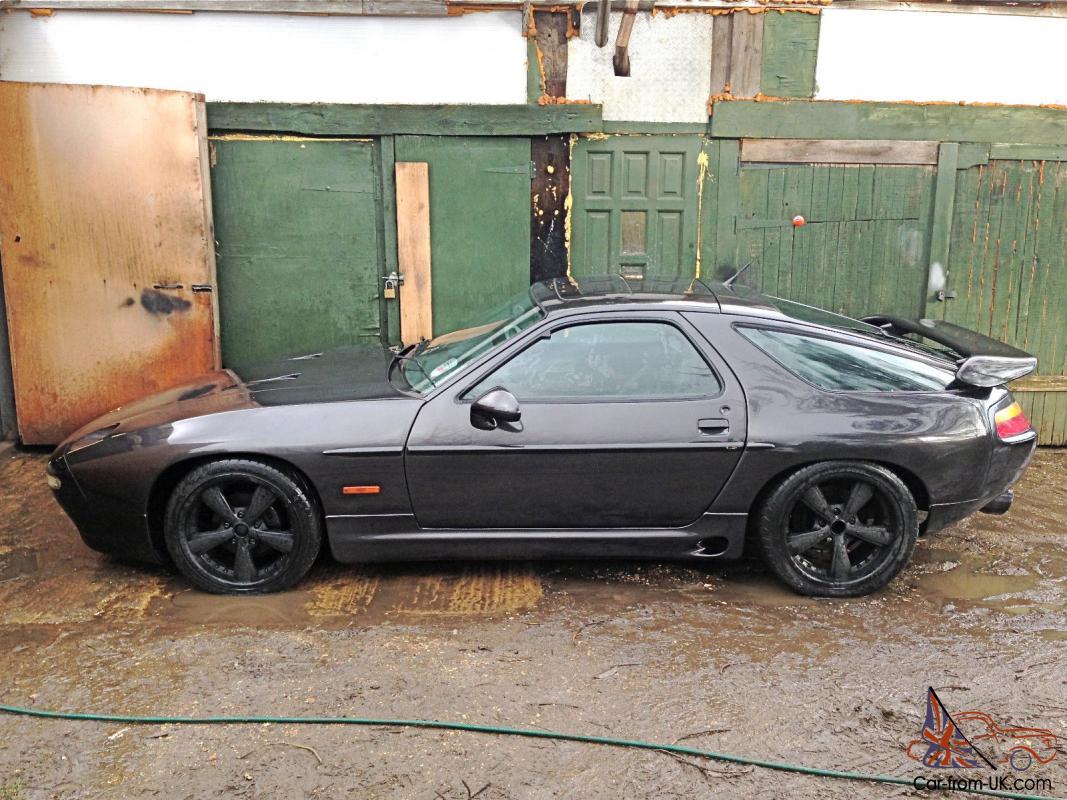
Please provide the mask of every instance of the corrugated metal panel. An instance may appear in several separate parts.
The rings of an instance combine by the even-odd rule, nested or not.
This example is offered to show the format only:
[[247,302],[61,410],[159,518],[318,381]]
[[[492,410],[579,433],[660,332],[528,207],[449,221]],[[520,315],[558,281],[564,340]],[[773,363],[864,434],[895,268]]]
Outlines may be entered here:
[[212,141],[214,202],[218,248],[219,297],[224,365],[238,369],[267,359],[336,346],[379,340],[379,243],[377,220],[377,178],[374,142],[285,138],[235,137]]
[[159,14],[110,11],[63,11],[47,18],[31,16],[29,12],[8,11],[0,15],[0,73],[4,79],[180,89],[204,93],[208,101],[363,103],[430,103],[501,104],[526,102],[526,42],[521,33],[521,14],[515,11],[432,18],[292,15],[248,13]]
[[603,117],[607,120],[670,122],[706,122],[708,115],[706,105],[711,89],[712,16],[704,14],[682,14],[675,17],[655,16],[643,13],[637,15],[629,45],[631,72],[630,77],[615,77],[612,61],[615,41],[622,14],[615,13],[611,15],[608,46],[599,49],[594,42],[595,23],[591,15],[584,16],[580,36],[569,40],[567,83],[567,98],[574,100],[584,100],[603,104]]

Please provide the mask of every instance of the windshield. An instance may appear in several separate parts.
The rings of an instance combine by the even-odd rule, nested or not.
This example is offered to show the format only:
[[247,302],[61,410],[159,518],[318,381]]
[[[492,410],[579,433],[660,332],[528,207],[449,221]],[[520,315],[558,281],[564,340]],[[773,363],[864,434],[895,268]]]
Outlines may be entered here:
[[408,352],[399,356],[404,377],[415,391],[423,394],[444,382],[450,374],[534,324],[543,317],[543,313],[532,299],[528,288],[496,308],[484,314],[469,327],[439,336],[421,343]]

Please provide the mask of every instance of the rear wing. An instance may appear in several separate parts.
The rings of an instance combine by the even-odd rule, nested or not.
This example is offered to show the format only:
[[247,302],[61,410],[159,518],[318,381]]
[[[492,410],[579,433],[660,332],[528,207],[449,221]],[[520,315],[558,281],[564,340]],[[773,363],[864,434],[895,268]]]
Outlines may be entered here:
[[1038,359],[1026,352],[974,331],[942,320],[926,319],[910,319],[885,315],[864,317],[863,322],[877,326],[893,336],[916,335],[947,347],[958,355],[956,378],[959,383],[977,387],[994,387],[1022,377],[1035,371]]

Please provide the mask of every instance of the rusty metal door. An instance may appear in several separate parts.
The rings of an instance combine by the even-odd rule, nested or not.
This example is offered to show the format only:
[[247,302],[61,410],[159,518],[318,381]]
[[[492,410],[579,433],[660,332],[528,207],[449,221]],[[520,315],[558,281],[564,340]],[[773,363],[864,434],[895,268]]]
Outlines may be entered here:
[[177,385],[216,368],[219,362],[214,288],[215,270],[206,159],[206,131],[202,96],[182,92],[93,86],[0,82],[0,262],[3,272],[19,434],[26,444],[54,443],[94,417],[145,394]]

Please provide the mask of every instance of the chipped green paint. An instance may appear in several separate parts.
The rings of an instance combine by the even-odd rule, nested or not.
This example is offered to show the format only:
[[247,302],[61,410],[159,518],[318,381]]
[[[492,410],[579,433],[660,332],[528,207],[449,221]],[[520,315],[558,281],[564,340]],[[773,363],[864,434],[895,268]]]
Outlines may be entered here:
[[1034,144],[1062,145],[1067,139],[1067,110],[1051,108],[1010,106],[965,106],[949,104],[912,104],[793,100],[769,101],[735,100],[715,102],[712,117],[712,134],[717,137],[918,140],[983,142],[1028,142]]
[[[855,316],[878,312],[921,316],[926,275],[926,244],[934,181],[934,168],[878,165],[745,165],[740,170],[736,264],[754,262],[746,282],[772,294]],[[807,224],[795,228],[792,221],[799,214]]]
[[530,284],[530,142],[528,138],[505,137],[462,137],[398,136],[395,140],[395,161],[426,161],[429,165],[432,296],[434,333],[439,335],[471,324],[485,310],[494,307]]
[[816,87],[815,80],[816,60],[821,17],[817,14],[782,11],[765,13],[761,78],[761,92],[772,97],[809,98],[814,96]]
[[577,140],[572,153],[572,221],[571,262],[574,275],[617,274],[651,277],[691,277],[695,272],[696,258],[699,155],[703,139],[696,134],[650,136],[618,135]]
[[239,137],[212,141],[214,167],[211,175],[216,238],[218,242],[217,268],[223,363],[236,369],[268,359],[341,345],[379,340],[378,278],[379,274],[378,183],[373,142]]

